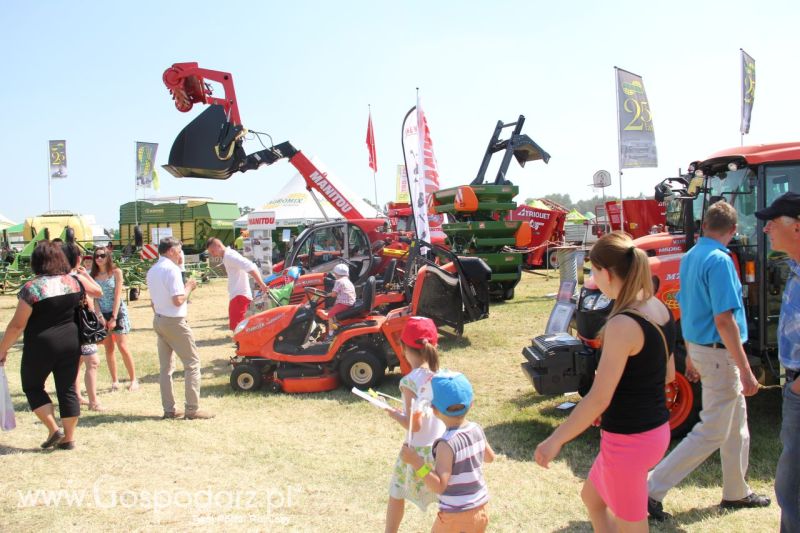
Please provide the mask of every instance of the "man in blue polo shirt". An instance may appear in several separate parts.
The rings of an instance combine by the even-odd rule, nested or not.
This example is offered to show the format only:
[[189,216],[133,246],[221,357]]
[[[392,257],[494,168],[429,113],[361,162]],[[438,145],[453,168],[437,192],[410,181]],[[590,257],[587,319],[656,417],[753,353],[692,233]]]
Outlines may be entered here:
[[769,499],[752,492],[745,479],[749,458],[749,436],[745,398],[758,392],[758,383],[750,368],[743,346],[747,339],[747,328],[742,299],[742,285],[726,247],[736,232],[737,212],[728,202],[718,201],[707,210],[703,226],[703,235],[692,249],[682,258],[680,266],[681,289],[678,296],[681,314],[681,329],[690,356],[687,360],[687,377],[696,372],[702,381],[702,403],[701,420],[671,453],[658,464],[648,478],[648,510],[651,517],[661,521],[669,517],[661,503],[666,493],[688,475],[716,450],[720,450],[723,484],[721,508],[763,507],[771,504]]
[[789,257],[790,274],[784,290],[778,328],[779,358],[786,371],[786,381],[783,394],[782,425],[780,436],[783,448],[778,464],[775,482],[775,489],[778,504],[781,508],[781,533],[800,533],[800,456],[800,263],[800,194],[789,192],[776,199],[771,206],[755,213],[756,217],[767,222],[763,231],[769,235],[772,250],[786,253]]

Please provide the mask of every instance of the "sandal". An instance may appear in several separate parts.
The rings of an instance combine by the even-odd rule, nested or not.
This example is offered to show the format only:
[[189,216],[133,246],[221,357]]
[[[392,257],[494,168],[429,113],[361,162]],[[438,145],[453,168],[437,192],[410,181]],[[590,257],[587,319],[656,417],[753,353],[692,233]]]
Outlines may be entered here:
[[41,444],[41,448],[45,449],[53,447],[61,443],[65,436],[62,430],[58,429],[50,435],[46,441]]
[[130,392],[134,392],[138,390],[140,388],[138,380],[134,379],[129,385],[128,390]]
[[111,387],[111,391],[118,391],[120,387],[120,383],[117,381],[113,381]]
[[98,402],[99,403],[89,404],[89,405],[88,409],[92,411],[99,412],[105,412],[109,410],[103,406]]

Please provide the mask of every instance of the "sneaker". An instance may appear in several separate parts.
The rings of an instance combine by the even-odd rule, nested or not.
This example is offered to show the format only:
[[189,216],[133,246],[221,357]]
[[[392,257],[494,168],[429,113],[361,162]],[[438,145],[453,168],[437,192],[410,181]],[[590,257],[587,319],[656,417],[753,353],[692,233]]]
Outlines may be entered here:
[[162,419],[166,420],[171,419],[176,419],[180,418],[184,416],[182,412],[178,411],[175,411],[171,412],[164,412]]
[[187,420],[204,419],[211,419],[215,417],[215,415],[211,413],[200,410],[196,410],[198,411],[187,412],[183,418]]
[[71,450],[75,449],[75,441],[71,441],[67,442],[61,442],[54,447],[60,450]]
[[670,514],[663,511],[663,506],[662,502],[656,500],[648,496],[647,506],[649,517],[656,521],[661,522],[671,519],[672,517]]
[[771,504],[770,498],[760,495],[751,492],[748,496],[739,500],[721,500],[720,507],[724,509],[730,509],[751,508],[766,507]]

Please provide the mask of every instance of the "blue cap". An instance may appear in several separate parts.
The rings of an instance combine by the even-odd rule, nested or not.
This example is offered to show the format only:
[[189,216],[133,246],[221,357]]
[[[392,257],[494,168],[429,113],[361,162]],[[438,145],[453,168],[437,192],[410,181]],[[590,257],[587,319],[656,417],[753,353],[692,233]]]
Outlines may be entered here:
[[[434,407],[444,415],[457,417],[466,414],[472,404],[473,398],[473,389],[470,383],[464,374],[447,370],[443,370],[434,375],[431,382],[433,397],[432,403]],[[457,405],[463,405],[463,408],[456,411],[451,411],[447,409]]]
[[292,266],[286,270],[286,275],[291,278],[296,280],[300,275],[300,268],[296,266]]

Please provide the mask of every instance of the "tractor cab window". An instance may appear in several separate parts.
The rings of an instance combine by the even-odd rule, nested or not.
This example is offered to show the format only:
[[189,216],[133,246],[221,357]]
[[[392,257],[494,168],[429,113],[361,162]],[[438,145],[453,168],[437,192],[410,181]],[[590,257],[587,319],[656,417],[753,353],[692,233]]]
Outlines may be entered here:
[[703,207],[712,198],[721,197],[736,208],[738,216],[738,223],[737,238],[742,245],[755,247],[757,239],[757,221],[755,217],[756,205],[756,175],[754,171],[746,167],[734,171],[720,172],[710,177],[707,181],[709,191],[706,199],[701,193],[694,202],[695,219],[700,222]]
[[326,272],[332,269],[338,261],[345,247],[344,242],[344,232],[341,226],[328,226],[317,228],[303,240],[297,253],[297,257],[301,265],[313,272]]
[[347,245],[348,255],[348,259],[358,267],[358,278],[361,278],[369,268],[371,263],[371,251],[369,242],[363,230],[356,225],[350,225],[348,232],[348,241]]
[[[770,240],[764,237],[766,280],[766,285],[763,289],[766,299],[766,320],[768,325],[767,342],[772,343],[777,342],[776,332],[778,319],[784,287],[790,274],[790,267],[785,253],[772,250]],[[793,192],[800,193],[800,164],[785,164],[783,165],[770,165],[765,167],[765,196],[764,207],[771,205],[774,200],[787,192]]]

